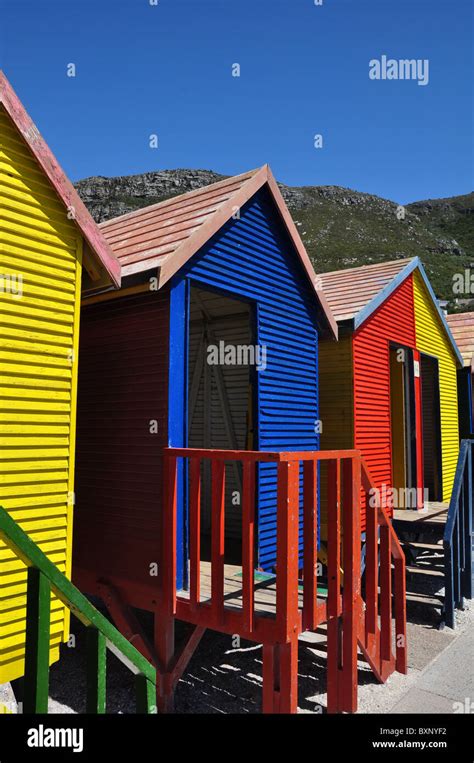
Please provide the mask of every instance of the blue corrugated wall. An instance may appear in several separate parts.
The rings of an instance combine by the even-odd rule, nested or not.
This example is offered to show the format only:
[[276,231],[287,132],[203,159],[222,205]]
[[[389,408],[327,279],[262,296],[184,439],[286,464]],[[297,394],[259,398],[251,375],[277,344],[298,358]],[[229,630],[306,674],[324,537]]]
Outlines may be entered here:
[[[261,189],[241,211],[240,219],[229,221],[177,275],[178,280],[186,278],[202,285],[223,290],[231,296],[253,301],[256,309],[257,343],[267,348],[267,368],[257,373],[258,422],[257,447],[262,450],[313,450],[319,448],[319,436],[315,430],[318,413],[318,383],[317,362],[319,308],[313,291],[275,205],[266,189]],[[261,465],[259,477],[258,549],[260,567],[269,571],[276,563],[276,468],[271,465]]]

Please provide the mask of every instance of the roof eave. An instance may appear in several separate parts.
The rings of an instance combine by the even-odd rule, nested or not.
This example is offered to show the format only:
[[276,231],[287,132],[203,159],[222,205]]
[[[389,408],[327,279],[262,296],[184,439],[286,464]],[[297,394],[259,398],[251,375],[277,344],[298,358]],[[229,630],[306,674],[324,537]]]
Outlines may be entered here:
[[104,269],[114,287],[120,287],[121,279],[121,269],[120,264],[102,235],[90,214],[31,119],[11,86],[4,73],[0,70],[0,101],[38,163],[43,170],[64,204],[68,210],[73,210],[72,218],[86,240],[91,250]]

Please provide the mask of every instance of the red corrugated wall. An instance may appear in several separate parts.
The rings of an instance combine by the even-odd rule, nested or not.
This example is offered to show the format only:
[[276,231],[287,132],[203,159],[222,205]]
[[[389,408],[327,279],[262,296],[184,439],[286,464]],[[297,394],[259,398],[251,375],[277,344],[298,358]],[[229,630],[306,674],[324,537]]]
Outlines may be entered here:
[[[390,370],[389,343],[392,342],[415,348],[415,329],[413,283],[411,274],[384,303],[354,332],[353,343],[354,385],[354,448],[360,449],[367,463],[375,485],[380,488],[383,484],[392,485],[390,398]],[[365,512],[362,521],[365,525]]]
[[[158,522],[162,497],[161,469],[162,465],[161,449],[167,444],[168,348],[169,298],[167,289],[159,292],[115,299],[86,307],[81,317],[79,368],[75,523],[73,545],[73,578],[85,591],[94,592],[95,580],[100,577],[106,578],[120,588],[125,580],[127,602],[145,608],[156,594],[156,577],[150,577],[150,565],[158,561],[159,528]],[[157,421],[158,433],[151,433],[149,424]]]

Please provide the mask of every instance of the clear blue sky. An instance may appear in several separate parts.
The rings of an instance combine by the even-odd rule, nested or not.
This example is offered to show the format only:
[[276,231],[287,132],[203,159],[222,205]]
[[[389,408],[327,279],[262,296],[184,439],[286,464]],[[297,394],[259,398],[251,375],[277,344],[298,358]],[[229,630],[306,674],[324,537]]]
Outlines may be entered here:
[[[471,0],[324,0],[320,7],[311,0],[159,0],[156,7],[146,0],[0,0],[0,64],[68,175],[74,180],[93,175],[121,175],[177,167],[205,168],[232,175],[269,162],[278,179],[289,184],[337,184],[376,194],[401,202],[466,193],[473,189],[472,43],[473,27]],[[423,88],[414,81],[370,81],[369,60],[385,55],[395,59],[429,59],[429,84]],[[323,134],[323,149],[313,148],[314,134]],[[149,134],[158,134],[159,149],[149,148]],[[76,64],[76,78],[65,76],[68,63]],[[231,77],[233,62],[241,65],[241,78]]]

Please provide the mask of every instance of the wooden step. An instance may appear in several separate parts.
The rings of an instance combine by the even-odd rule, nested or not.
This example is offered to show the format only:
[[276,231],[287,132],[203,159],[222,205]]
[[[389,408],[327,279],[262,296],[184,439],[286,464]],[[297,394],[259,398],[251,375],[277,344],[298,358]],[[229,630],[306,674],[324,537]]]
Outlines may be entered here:
[[410,541],[400,540],[400,542],[403,547],[416,549],[423,550],[427,550],[439,552],[441,554],[445,553],[444,552],[443,546],[440,544],[427,543],[419,542],[414,542]]
[[412,574],[420,574],[444,578],[444,572],[438,569],[434,569],[428,566],[418,566],[406,565],[406,572]]
[[444,595],[439,595],[433,596],[411,592],[407,592],[406,597],[407,603],[414,603],[426,606],[433,606],[441,608],[444,602]]

